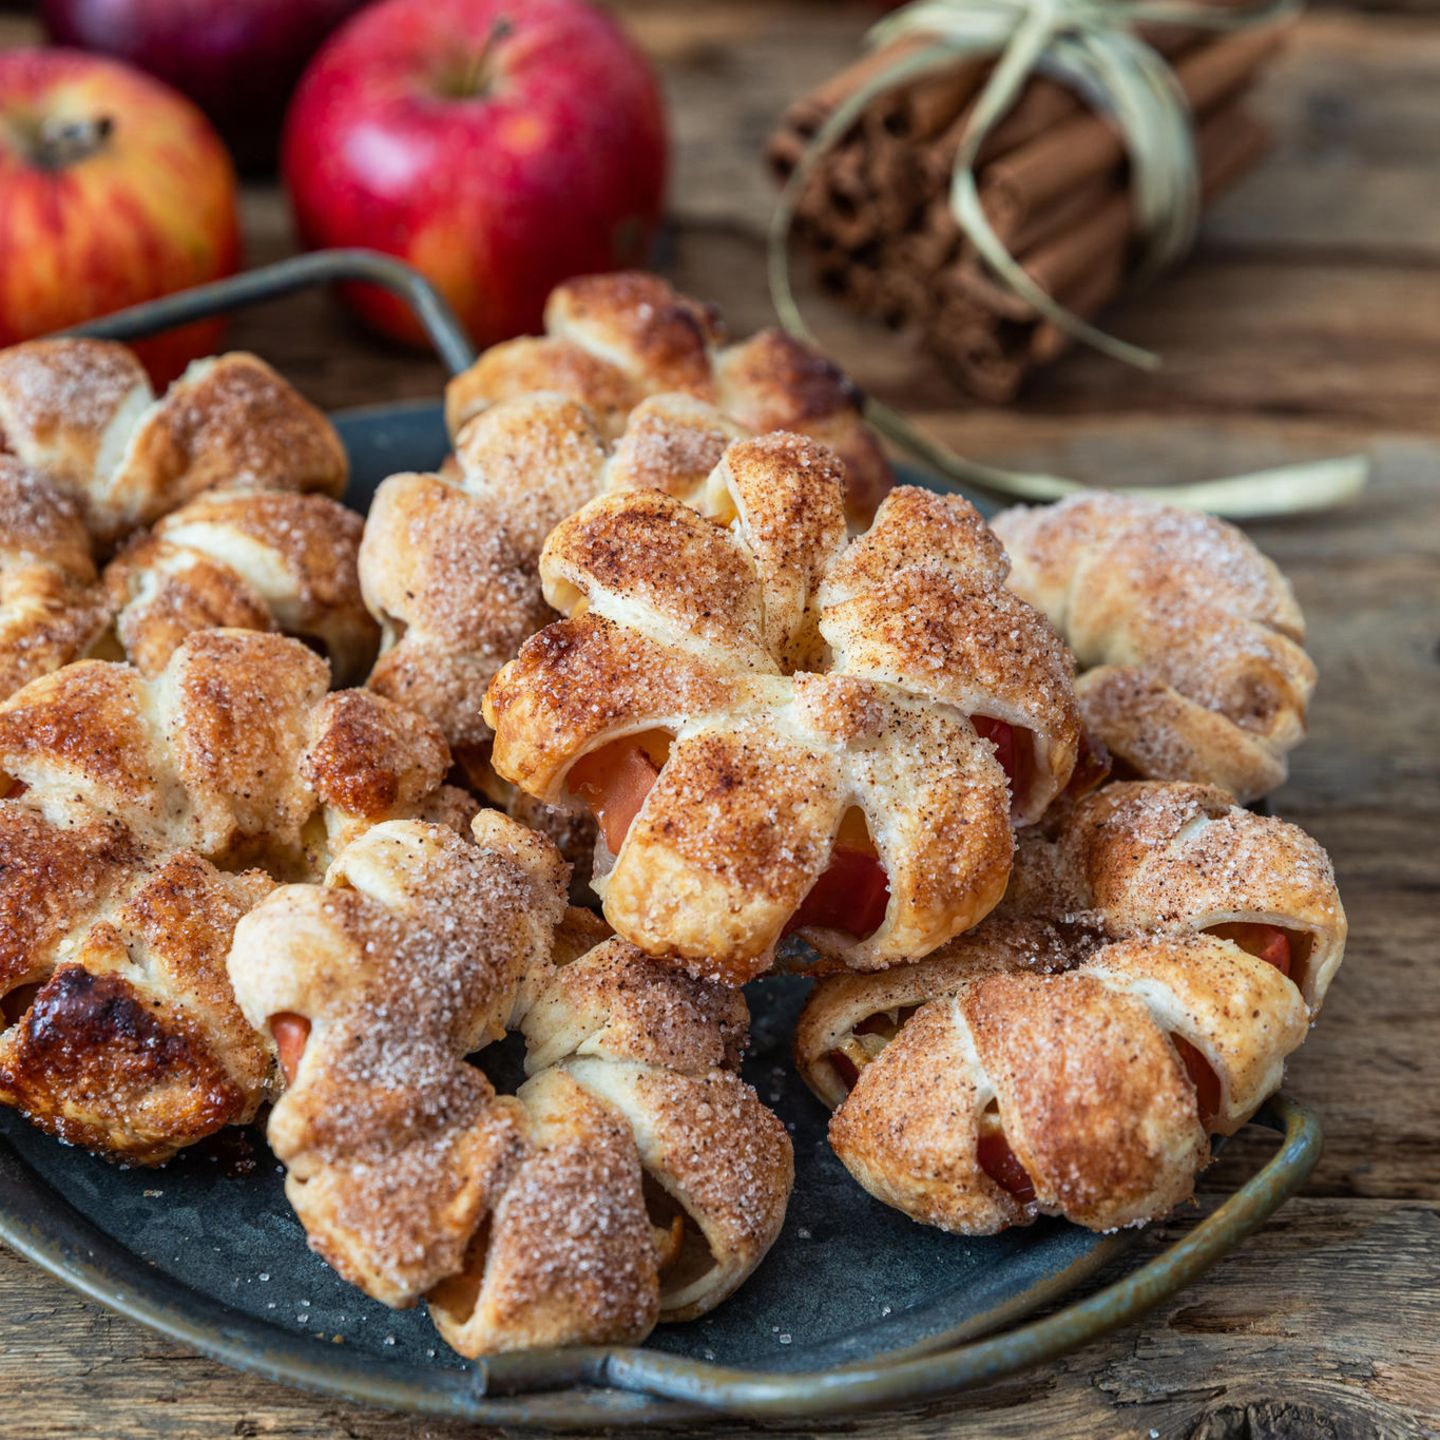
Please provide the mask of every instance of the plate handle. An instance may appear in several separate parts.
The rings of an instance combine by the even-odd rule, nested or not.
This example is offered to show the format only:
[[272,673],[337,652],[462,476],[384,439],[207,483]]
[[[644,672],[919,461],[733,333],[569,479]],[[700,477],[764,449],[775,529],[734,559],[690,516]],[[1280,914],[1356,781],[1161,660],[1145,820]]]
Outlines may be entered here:
[[592,1383],[703,1406],[725,1414],[762,1419],[816,1418],[938,1397],[987,1384],[1057,1358],[1132,1321],[1192,1281],[1261,1226],[1306,1181],[1321,1153],[1323,1132],[1314,1113],[1286,1095],[1276,1095],[1256,1115],[1255,1122],[1284,1136],[1281,1146],[1249,1180],[1178,1242],[1108,1287],[1043,1319],[951,1350],[886,1365],[884,1360],[808,1374],[764,1374],[697,1364],[654,1351],[635,1349],[609,1352]]
[[349,282],[376,284],[406,301],[450,374],[457,374],[473,363],[477,353],[457,316],[438,290],[413,267],[394,257],[360,247],[310,252],[121,310],[59,333],[127,341],[318,286]]

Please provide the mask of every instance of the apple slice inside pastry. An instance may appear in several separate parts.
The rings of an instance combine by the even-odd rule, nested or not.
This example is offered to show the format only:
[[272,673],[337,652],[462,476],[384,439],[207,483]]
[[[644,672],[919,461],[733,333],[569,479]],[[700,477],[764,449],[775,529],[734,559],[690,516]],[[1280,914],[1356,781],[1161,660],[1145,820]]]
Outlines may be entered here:
[[43,987],[42,983],[36,982],[21,985],[0,997],[0,1028],[4,1028],[17,1022],[25,1015],[31,1004]]
[[1022,808],[1034,776],[1034,741],[1031,732],[1004,721],[981,715],[972,715],[970,720],[977,734],[994,746],[997,760],[1005,774],[1009,785],[1013,810],[1019,812]]
[[[862,812],[858,808],[846,813],[836,837],[831,860],[784,928],[783,935],[810,927],[834,930],[863,939],[874,933],[884,921],[889,901],[889,879],[874,847]],[[657,778],[668,754],[670,739],[664,732],[652,731],[614,741],[583,757],[572,766],[568,778],[569,791],[590,809],[601,829],[606,847],[616,855]]]
[[1007,1191],[1023,1204],[1033,1200],[1036,1194],[1034,1183],[1011,1147],[1000,1125],[997,1105],[993,1102],[981,1117],[976,1152],[977,1163],[990,1179]]
[[1229,922],[1210,927],[1205,933],[1230,941],[1249,954],[1276,968],[1282,974],[1290,979],[1293,959],[1291,938],[1285,930],[1268,924],[1251,922]]
[[310,1035],[311,1023],[306,1017],[286,1012],[271,1016],[269,1023],[271,1034],[275,1042],[282,1071],[288,1084],[293,1084]]
[[835,930],[863,939],[874,933],[884,921],[889,902],[889,881],[872,840],[862,810],[853,807],[841,820],[829,864],[781,931],[785,936],[806,928]]
[[[1287,932],[1275,926],[1253,922],[1229,922],[1210,927],[1205,933],[1230,941],[1249,954],[1276,968],[1281,974],[1290,977],[1293,960],[1291,938]],[[1170,1035],[1195,1089],[1197,1107],[1202,1124],[1208,1128],[1222,1106],[1221,1081],[1200,1049],[1180,1035]]]
[[568,779],[569,790],[590,809],[602,831],[606,845],[612,854],[617,854],[633,821],[658,777],[669,747],[669,737],[662,732],[655,731],[614,741],[583,757],[572,766]]

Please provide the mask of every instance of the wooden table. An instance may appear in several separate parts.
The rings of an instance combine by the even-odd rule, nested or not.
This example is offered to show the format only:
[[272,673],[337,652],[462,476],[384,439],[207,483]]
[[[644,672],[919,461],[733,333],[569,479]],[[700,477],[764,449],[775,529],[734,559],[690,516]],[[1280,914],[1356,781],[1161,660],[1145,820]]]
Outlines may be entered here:
[[[1440,858],[1440,299],[1440,17],[1327,9],[1307,19],[1265,93],[1280,141],[1266,165],[1214,212],[1193,263],[1111,319],[1118,332],[1165,352],[1167,367],[1146,377],[1094,356],[1073,355],[1009,411],[966,408],[897,341],[812,305],[837,358],[878,395],[901,402],[948,441],[973,455],[1115,482],[1225,473],[1300,455],[1367,449],[1376,462],[1371,494],[1362,510],[1254,530],[1296,581],[1322,675],[1312,732],[1276,805],[1330,847],[1351,919],[1352,945],[1319,1029],[1291,1066],[1288,1087],[1324,1116],[1328,1149],[1306,1191],[1215,1272],[1140,1323],[1050,1368],[961,1399],[836,1426],[846,1436],[1414,1436],[1440,1425],[1440,957],[1434,938]],[[839,66],[872,12],[810,0],[680,6],[627,4],[633,27],[665,66],[678,148],[666,267],[685,288],[720,302],[737,334],[767,322],[760,239],[771,196],[755,154],[786,97]],[[0,1251],[0,1436],[459,1436],[463,1428],[412,1422],[299,1394],[222,1369],[90,1304]],[[232,339],[272,359],[319,402],[331,407],[436,393],[438,367],[364,338],[319,298],[245,316]],[[266,188],[244,198],[251,259],[260,263],[292,249],[282,198]],[[1242,1137],[1207,1178],[1208,1202],[1260,1162],[1268,1141]],[[1187,1216],[1146,1236],[1144,1254],[1192,1222]],[[0,43],[25,36],[27,21],[0,21]]]

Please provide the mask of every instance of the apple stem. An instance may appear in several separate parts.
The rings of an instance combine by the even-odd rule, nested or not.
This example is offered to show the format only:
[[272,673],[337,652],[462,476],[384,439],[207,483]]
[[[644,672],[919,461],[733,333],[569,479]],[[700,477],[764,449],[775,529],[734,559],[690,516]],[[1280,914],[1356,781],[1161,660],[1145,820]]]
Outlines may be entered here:
[[514,25],[508,16],[500,15],[493,22],[489,32],[479,49],[469,56],[458,69],[440,77],[440,90],[446,96],[457,99],[481,98],[488,92],[493,76],[496,47],[513,33]]
[[46,171],[57,171],[85,160],[103,148],[116,128],[111,116],[101,116],[90,119],[56,118],[45,119],[37,128],[30,156],[37,167]]

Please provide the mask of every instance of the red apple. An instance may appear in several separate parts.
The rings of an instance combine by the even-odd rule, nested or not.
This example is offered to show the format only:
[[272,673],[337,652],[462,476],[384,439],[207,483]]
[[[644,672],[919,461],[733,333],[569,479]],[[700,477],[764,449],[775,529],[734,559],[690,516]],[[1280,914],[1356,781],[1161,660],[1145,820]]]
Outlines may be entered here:
[[[651,66],[610,18],[582,0],[383,0],[352,18],[323,48],[301,81],[286,122],[282,164],[302,236],[310,246],[366,246],[403,257],[438,285],[481,345],[538,329],[545,297],[555,284],[572,275],[632,266],[642,261],[661,212],[666,154],[663,112]],[[393,298],[363,286],[349,296],[362,317],[385,332],[407,340],[421,337],[411,314]]]
[[[0,53],[0,347],[234,272],[239,257],[234,171],[216,135],[196,107],[159,82],[115,62],[73,51],[20,48]],[[216,349],[221,331],[216,321],[162,335],[138,348],[160,383],[174,376],[189,359]]]
[[273,166],[285,105],[304,67],[325,37],[364,0],[141,0],[42,0],[41,10],[49,35],[57,43],[99,52],[130,63],[162,79],[196,102],[215,124],[244,170]]

